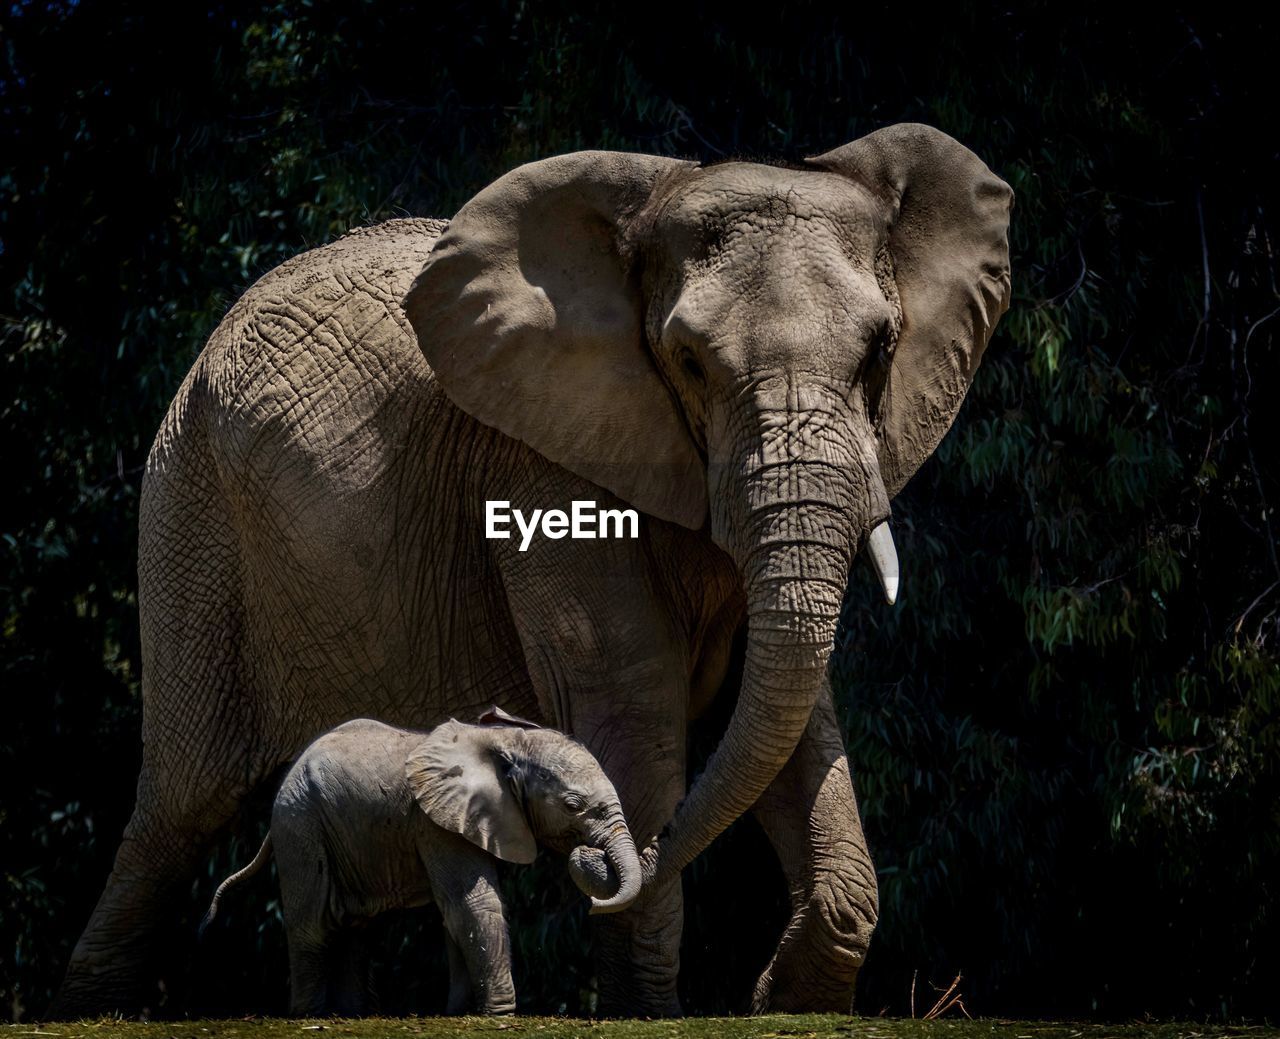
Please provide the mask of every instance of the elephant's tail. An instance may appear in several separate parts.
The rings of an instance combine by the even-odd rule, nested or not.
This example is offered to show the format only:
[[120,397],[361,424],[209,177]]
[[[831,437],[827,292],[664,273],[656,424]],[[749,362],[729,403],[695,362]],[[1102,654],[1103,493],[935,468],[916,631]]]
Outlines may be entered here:
[[272,844],[271,832],[268,832],[253,860],[243,868],[233,873],[223,880],[214,893],[210,906],[199,926],[198,935],[202,936],[215,917],[221,900],[225,893],[257,873],[265,865],[271,854]]

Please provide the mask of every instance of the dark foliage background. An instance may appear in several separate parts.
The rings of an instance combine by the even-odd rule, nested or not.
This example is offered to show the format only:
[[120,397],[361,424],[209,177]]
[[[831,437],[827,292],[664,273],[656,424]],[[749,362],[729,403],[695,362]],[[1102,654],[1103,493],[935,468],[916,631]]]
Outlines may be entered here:
[[[41,1012],[105,877],[130,805],[140,750],[135,538],[140,469],[165,406],[208,332],[237,294],[278,261],[360,224],[406,213],[448,215],[487,181],[521,161],[582,147],[622,148],[715,159],[732,154],[799,159],[903,118],[932,122],[969,144],[1015,187],[1014,304],[995,337],[955,430],[895,505],[906,589],[895,611],[875,604],[867,576],[856,573],[835,664],[838,698],[881,885],[882,919],[857,998],[860,1011],[905,1013],[916,972],[919,1002],[961,970],[967,1006],[980,1014],[1254,1016],[1280,1012],[1280,689],[1276,523],[1277,144],[1274,23],[1228,17],[1227,4],[1132,15],[1115,6],[956,4],[945,17],[893,4],[777,3],[746,18],[743,7],[491,2],[170,4],[56,0],[10,4],[0,18],[0,422],[4,729],[0,751],[0,991],[13,1018]],[[744,821],[690,870],[683,991],[690,1011],[739,1010],[784,918],[784,889],[761,835]],[[287,976],[273,883],[261,879],[195,957],[170,958],[171,1007],[281,1010]],[[557,867],[513,873],[522,1005],[579,1012],[591,1007],[590,935]],[[386,924],[379,975],[387,1009],[431,1011],[444,999],[438,923],[429,915]],[[210,859],[176,925],[187,936],[217,877],[248,857],[267,816],[265,796]]]

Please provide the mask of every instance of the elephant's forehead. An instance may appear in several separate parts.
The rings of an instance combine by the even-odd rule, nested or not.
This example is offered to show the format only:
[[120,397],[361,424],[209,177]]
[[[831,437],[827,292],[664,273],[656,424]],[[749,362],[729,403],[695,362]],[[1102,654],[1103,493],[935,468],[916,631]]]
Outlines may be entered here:
[[884,209],[867,190],[849,179],[824,171],[783,168],[754,163],[727,163],[697,170],[666,209],[669,221],[699,235],[709,249],[761,231],[773,237],[784,231],[839,238],[850,252],[874,254],[886,228]]
[[875,260],[887,232],[880,207],[864,189],[845,178],[829,173],[737,163],[710,167],[679,200],[669,246],[681,271],[680,300],[671,314],[690,331],[692,339],[741,338],[748,324],[761,333],[765,323],[782,323],[806,340],[827,330],[843,336],[861,334],[860,325],[877,322],[885,304],[875,273]]

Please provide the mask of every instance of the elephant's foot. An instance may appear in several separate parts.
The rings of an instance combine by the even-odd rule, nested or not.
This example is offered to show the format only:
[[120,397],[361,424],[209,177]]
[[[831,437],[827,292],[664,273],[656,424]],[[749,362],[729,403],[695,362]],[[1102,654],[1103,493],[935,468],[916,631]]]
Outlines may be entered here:
[[62,984],[45,1016],[49,1020],[73,1020],[113,1013],[147,1019],[162,997],[158,983],[148,972],[149,959],[134,941],[111,946],[92,947],[82,939],[75,947]]
[[771,962],[758,979],[752,997],[752,1012],[756,1014],[775,1012],[825,1012],[850,1013],[858,973],[865,959],[876,918],[874,906],[860,906],[841,885],[833,885],[826,879],[820,879],[813,892],[794,912]]
[[679,877],[674,882],[646,893],[633,909],[617,914],[597,917],[600,989],[600,1014],[610,1017],[680,1017],[682,1012],[677,992],[677,981],[683,910]]
[[124,833],[111,874],[72,955],[64,980],[49,1011],[50,1018],[71,1019],[113,1013],[147,1017],[158,1011],[166,995],[161,978],[175,979],[174,943],[176,928],[173,906],[194,875],[196,862],[207,843],[207,834],[230,818],[241,789],[221,776],[212,776],[202,787],[204,798],[187,802],[185,813],[160,810],[173,804],[156,798],[151,773],[146,766],[139,782],[139,802]]
[[167,903],[173,885],[160,869],[149,875],[137,867],[138,843],[127,836],[117,856],[116,865],[83,934],[75,945],[64,979],[47,1014],[48,1019],[70,1020],[117,1013],[130,1017],[149,1018],[159,1007],[164,994],[157,969],[161,924],[154,907]]

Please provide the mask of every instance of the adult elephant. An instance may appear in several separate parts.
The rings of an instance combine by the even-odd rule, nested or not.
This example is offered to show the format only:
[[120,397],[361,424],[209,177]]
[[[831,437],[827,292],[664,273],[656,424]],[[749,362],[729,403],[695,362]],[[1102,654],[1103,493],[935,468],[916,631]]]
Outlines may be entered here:
[[[948,430],[1010,291],[1006,227],[1013,193],[971,151],[929,126],[901,123],[791,168],[736,161],[711,166],[645,155],[582,151],[522,166],[480,192],[449,222],[404,219],[360,230],[270,271],[229,311],[178,392],[149,457],[141,507],[140,570],[145,752],[135,808],[106,888],[76,949],[54,1011],[67,1014],[135,1006],[147,996],[156,928],[212,840],[252,790],[319,732],[355,714],[423,727],[497,703],[575,733],[606,767],[638,840],[660,835],[644,852],[645,892],[626,912],[602,918],[602,1000],[613,1012],[676,1013],[681,868],[753,805],[788,874],[794,915],[754,994],[757,1009],[846,1009],[876,918],[876,889],[825,674],[852,559],[866,544],[891,602],[898,566],[887,526],[891,500]],[[493,499],[529,513],[587,499],[644,513],[639,539],[486,539],[485,503]],[[742,625],[747,629],[740,696],[716,754],[686,794],[685,728],[718,691]]]

